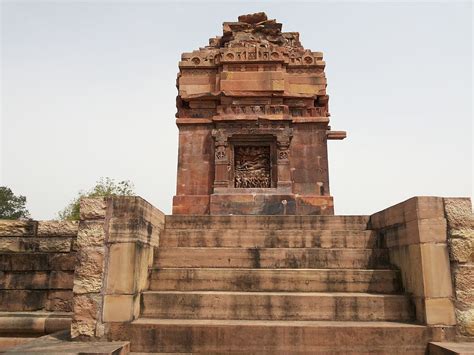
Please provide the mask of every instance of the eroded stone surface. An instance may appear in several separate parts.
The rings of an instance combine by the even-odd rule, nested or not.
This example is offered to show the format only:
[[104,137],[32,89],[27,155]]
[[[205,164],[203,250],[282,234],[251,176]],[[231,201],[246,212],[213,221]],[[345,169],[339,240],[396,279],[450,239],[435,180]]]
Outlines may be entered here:
[[7,237],[20,236],[32,236],[36,234],[37,222],[35,221],[6,220],[0,220],[0,237],[7,236]]
[[448,227],[448,242],[450,254],[451,269],[455,294],[455,302],[458,334],[462,336],[474,337],[474,215],[472,212],[472,206],[469,198],[444,198],[444,206]]
[[78,221],[38,221],[37,235],[40,237],[53,236],[64,236],[62,237],[69,236],[74,237],[77,235],[78,227]]
[[80,202],[80,214],[81,220],[92,219],[96,219],[105,218],[106,206],[106,198],[82,198]]
[[92,249],[78,253],[78,263],[75,271],[74,282],[74,293],[89,293],[100,292],[102,285],[102,281],[104,269],[104,249]]
[[75,294],[74,297],[74,301],[73,305],[74,309],[74,318],[75,322],[80,321],[95,320],[98,318],[101,300],[101,296],[98,294]]
[[104,221],[99,221],[94,220],[90,221],[81,221],[79,230],[77,236],[76,247],[99,247],[103,246],[105,240]]

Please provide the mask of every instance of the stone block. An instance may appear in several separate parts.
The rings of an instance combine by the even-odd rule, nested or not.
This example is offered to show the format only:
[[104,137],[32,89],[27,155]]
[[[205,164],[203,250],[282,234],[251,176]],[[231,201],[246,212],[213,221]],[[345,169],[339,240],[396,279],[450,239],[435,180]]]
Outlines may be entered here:
[[114,196],[107,198],[111,205],[111,217],[122,218],[142,218],[154,224],[159,225],[159,221],[163,221],[164,214],[148,202],[142,198],[137,196]]
[[105,218],[106,214],[106,208],[107,206],[105,198],[81,198],[80,203],[80,220],[97,219],[101,219]]
[[177,195],[173,197],[173,214],[181,214],[200,215],[209,214],[210,206],[210,195]]
[[131,295],[104,295],[103,322],[127,322],[133,320],[136,307],[135,303],[138,301],[137,296]]
[[47,296],[45,303],[45,310],[55,312],[70,312],[74,309],[72,305],[73,294],[71,290],[49,290]]
[[118,243],[110,245],[109,249],[107,278],[106,281],[106,294],[133,294],[136,292],[136,288],[135,284],[137,275],[136,274],[136,266],[137,248],[143,248],[135,243]]
[[296,210],[298,215],[334,215],[334,205],[332,196],[296,196]]
[[431,325],[437,325],[435,324],[444,325],[455,325],[456,321],[453,304],[450,298],[428,298],[425,299],[426,319],[426,324]]
[[29,221],[11,220],[0,220],[0,237],[20,237],[33,236],[36,234],[37,224],[39,222],[28,220]]
[[448,220],[448,225],[450,229],[474,229],[474,217],[470,198],[444,198],[444,208],[447,220]]
[[285,86],[284,80],[280,79],[271,79],[267,80],[260,80],[262,81],[254,80],[221,80],[220,85],[222,90],[227,91],[283,91]]
[[0,290],[0,311],[7,311],[11,312],[24,311],[35,311],[40,310],[44,308],[47,300],[47,290]]
[[79,293],[77,294],[100,292],[102,288],[102,283],[104,268],[104,250],[97,248],[93,249],[89,248],[78,252],[78,263],[75,271],[74,280],[74,288],[73,286],[74,293]]
[[29,271],[31,272],[0,271],[0,289],[11,290],[21,289],[34,290],[45,290],[49,289],[53,290],[62,289],[72,289],[73,285],[73,271]]
[[46,252],[50,253],[54,252],[59,253],[66,253],[71,251],[71,237],[39,238],[8,237],[0,238],[0,252],[32,253],[35,252]]
[[38,221],[37,236],[40,237],[50,237],[48,236],[56,237],[60,236],[61,237],[67,237],[65,236],[74,237],[77,235],[78,227],[78,221],[59,221],[54,220],[50,221]]
[[159,242],[159,235],[164,226],[157,226],[141,217],[135,218],[121,218],[111,217],[109,225],[108,243],[117,243],[138,242],[149,245],[158,246]]
[[376,213],[371,216],[371,228],[376,229],[381,229],[406,223],[410,221],[426,219],[431,219],[444,218],[443,205],[443,199],[438,197],[433,197],[417,196],[419,197],[414,197]]
[[416,296],[412,296],[411,299],[415,309],[415,318],[418,323],[422,324],[426,324],[426,318],[425,299],[422,297]]
[[454,342],[450,342],[439,340],[443,342],[430,342],[428,345],[428,354],[431,355],[474,355],[474,344],[471,342],[460,342],[458,341]]
[[0,240],[0,252],[19,252],[20,250],[20,238],[18,237],[2,237]]
[[409,221],[398,225],[394,225],[390,228],[384,229],[382,233],[385,235],[387,242],[387,246],[391,247],[407,245],[423,243],[442,243],[446,242],[447,235],[446,224],[446,220],[443,218],[435,218],[431,219],[422,219]]
[[443,198],[439,197],[429,196],[415,196],[416,206],[416,213],[410,208],[405,208],[404,215],[405,220],[408,221],[416,218],[419,219],[428,219],[443,218],[444,216]]
[[[77,355],[81,354],[98,355],[128,355],[130,352],[129,342],[91,341],[94,339],[87,339],[87,337],[82,337],[81,341],[71,341],[68,333],[63,331],[57,333],[53,331],[55,334],[45,335],[32,341],[27,340],[34,340],[31,338],[23,338],[27,341],[21,342],[14,348],[8,350],[8,353],[23,354],[62,354]],[[0,339],[0,350],[2,344]],[[97,337],[97,328],[95,333]],[[58,330],[65,330],[63,328]]]
[[105,238],[104,221],[100,220],[83,220],[79,222],[79,227],[77,235],[76,246],[78,248],[99,247],[103,246],[105,242]]
[[314,85],[310,84],[295,84],[289,83],[288,86],[288,91],[292,94],[310,94],[315,95],[319,94],[323,89],[324,91],[325,84]]
[[448,243],[449,247],[450,259],[455,262],[462,263],[474,262],[474,238],[450,238]]
[[415,297],[424,297],[425,293],[423,280],[422,265],[422,259],[420,245],[415,244],[413,245],[408,245],[390,248],[389,250],[390,262],[395,265],[400,269],[402,280],[405,290]]
[[462,310],[457,309],[456,312],[456,316],[458,324],[457,325],[460,334],[470,337],[474,337],[474,309]]
[[454,284],[456,288],[456,293],[461,292],[470,293],[468,294],[474,295],[474,265],[459,265],[453,270],[454,276]]
[[85,337],[91,338],[95,336],[96,322],[95,320],[77,320],[73,319],[71,325],[71,337],[72,339]]
[[75,294],[73,303],[74,315],[74,321],[81,321],[90,322],[93,320],[97,320],[100,315],[99,312],[102,300],[102,296],[99,294]]
[[[419,238],[419,243],[446,243],[447,237],[447,231],[446,222],[445,218],[431,218],[421,219],[417,220],[417,227]],[[410,233],[409,225],[408,221],[407,226],[408,233]]]
[[69,270],[74,270],[75,266],[75,257],[74,253],[5,253],[0,255],[0,271],[32,271]]
[[433,244],[429,243],[420,245],[422,261],[422,269],[417,271],[423,273],[424,292],[424,296],[429,298],[436,297],[452,297],[453,295],[451,276],[450,269],[450,265],[447,247],[445,244]]
[[221,193],[211,195],[210,204],[210,215],[226,215],[230,214],[241,215],[284,215],[282,214],[292,215],[296,215],[296,207],[295,196],[290,194],[250,194],[243,191],[241,194],[231,193],[227,194]]
[[135,278],[136,280],[136,292],[141,292],[148,289],[149,279],[148,269],[152,264],[153,256],[150,257],[150,254],[153,255],[153,247],[147,246],[140,246],[137,250],[137,259],[136,264],[137,266]]

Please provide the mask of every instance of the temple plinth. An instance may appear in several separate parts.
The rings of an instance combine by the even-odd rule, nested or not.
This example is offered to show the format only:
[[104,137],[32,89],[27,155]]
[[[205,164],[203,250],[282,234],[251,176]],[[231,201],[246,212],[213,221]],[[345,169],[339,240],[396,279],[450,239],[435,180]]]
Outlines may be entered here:
[[326,89],[325,63],[321,52],[314,52],[301,46],[298,32],[281,32],[282,25],[274,20],[268,20],[264,13],[239,16],[239,22],[224,22],[223,35],[209,40],[209,45],[189,53],[183,53],[179,63],[177,109],[177,123],[179,130],[179,154],[177,184],[177,193],[173,200],[173,214],[207,214],[216,215],[239,214],[313,214],[334,215],[333,199],[330,195],[328,169],[327,140],[345,138],[345,131],[331,131],[329,124],[328,97]]

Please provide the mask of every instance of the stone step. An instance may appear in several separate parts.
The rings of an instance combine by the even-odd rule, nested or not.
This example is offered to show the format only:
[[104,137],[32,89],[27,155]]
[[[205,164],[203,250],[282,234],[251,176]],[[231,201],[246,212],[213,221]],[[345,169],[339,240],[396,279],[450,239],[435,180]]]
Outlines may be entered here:
[[299,215],[287,216],[245,215],[218,216],[200,215],[167,215],[165,218],[165,228],[170,229],[178,228],[179,229],[272,229],[276,230],[299,229],[328,230],[363,230],[367,229],[367,224],[369,220],[369,216],[303,216]]
[[415,354],[424,355],[427,344],[431,337],[430,329],[425,326],[393,322],[350,322],[328,321],[267,321],[245,320],[205,320],[140,318],[130,323],[110,323],[110,340],[131,340],[131,352],[162,352],[215,353],[224,354],[228,353],[289,354],[299,353],[314,354],[335,354]]
[[216,291],[191,291],[187,292],[171,291],[150,291],[142,293],[142,306],[141,313],[143,317],[162,318],[195,319],[223,319],[288,320],[328,320],[351,321],[407,321],[413,319],[413,311],[408,297],[404,295],[387,295],[363,293],[334,293],[294,292],[238,292]]
[[401,291],[400,273],[396,270],[368,270],[344,269],[233,269],[201,268],[197,269],[189,268],[166,268],[152,270],[150,281],[150,290],[212,291],[266,291],[325,292],[361,292],[394,293]]
[[208,268],[315,268],[319,269],[324,268],[332,269],[336,268],[361,269],[367,268],[374,269],[389,268],[388,250],[384,249],[345,249],[291,248],[176,248],[158,248],[156,251],[153,266],[159,268],[191,268],[195,267]]
[[278,230],[246,229],[231,229],[227,230],[217,229],[165,229],[163,234],[160,237],[160,247],[241,247],[252,248],[256,247],[263,248],[308,248],[312,247],[323,248],[371,248],[384,246],[383,239],[377,237],[376,232],[367,230],[363,231],[346,230],[348,231],[326,230]]

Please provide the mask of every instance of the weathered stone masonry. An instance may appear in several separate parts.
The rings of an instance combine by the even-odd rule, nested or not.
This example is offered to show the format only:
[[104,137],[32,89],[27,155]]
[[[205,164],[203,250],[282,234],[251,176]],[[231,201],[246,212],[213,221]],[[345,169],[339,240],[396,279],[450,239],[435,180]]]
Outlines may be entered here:
[[301,46],[298,32],[281,32],[282,25],[270,19],[263,13],[239,16],[239,22],[224,22],[223,35],[209,39],[209,45],[189,53],[182,53],[177,81],[178,92],[176,122],[179,129],[177,192],[173,200],[173,214],[245,214],[334,215],[333,202],[329,187],[327,140],[345,138],[346,132],[332,131],[329,125],[328,97],[326,90],[325,64],[322,52],[314,52]]
[[159,234],[164,222],[164,214],[139,197],[112,197],[95,199],[82,199],[77,246],[78,260],[74,280],[74,314],[71,330],[72,338],[102,338],[107,330],[107,325],[112,322],[128,322],[138,317],[140,306],[140,294],[148,286],[148,269],[153,259],[153,249],[158,246]]

